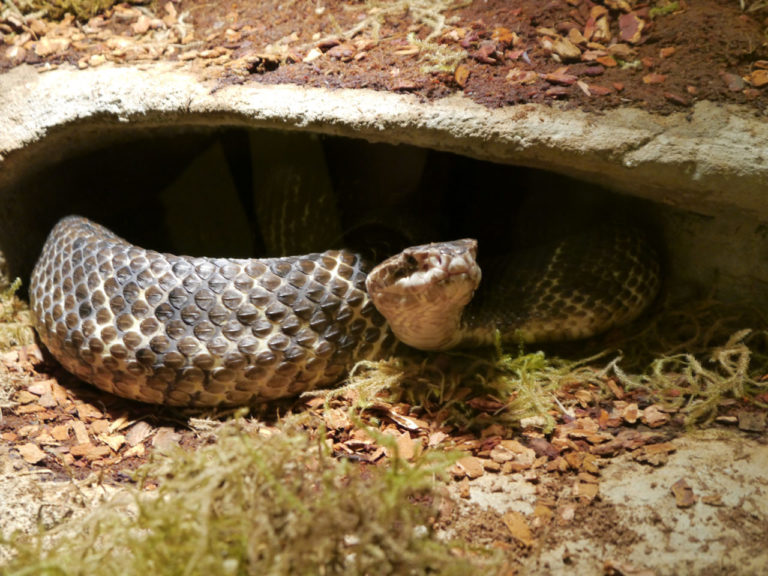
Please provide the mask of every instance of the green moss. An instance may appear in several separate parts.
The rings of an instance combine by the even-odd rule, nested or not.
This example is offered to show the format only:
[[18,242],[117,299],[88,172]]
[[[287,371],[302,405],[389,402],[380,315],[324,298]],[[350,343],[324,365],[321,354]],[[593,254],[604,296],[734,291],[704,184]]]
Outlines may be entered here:
[[42,536],[30,541],[13,541],[16,558],[2,570],[6,576],[119,574],[127,576],[201,575],[420,574],[466,574],[481,567],[454,555],[451,544],[437,539],[430,526],[435,513],[430,496],[436,477],[442,475],[449,460],[431,452],[410,463],[395,458],[389,466],[377,467],[332,458],[324,441],[287,428],[264,438],[232,423],[219,432],[217,443],[191,452],[177,450],[141,469],[140,488],[157,482],[157,491],[134,490],[129,504],[123,498],[98,510],[91,516],[46,536],[53,545],[45,552]]
[[653,19],[664,16],[676,12],[680,10],[679,2],[675,1],[670,2],[666,0],[662,2],[659,2],[653,7],[649,10],[649,14],[652,20]]

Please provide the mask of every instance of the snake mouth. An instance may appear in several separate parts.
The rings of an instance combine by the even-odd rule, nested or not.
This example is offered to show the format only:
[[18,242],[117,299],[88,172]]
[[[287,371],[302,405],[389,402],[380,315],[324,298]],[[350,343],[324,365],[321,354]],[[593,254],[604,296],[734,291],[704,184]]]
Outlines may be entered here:
[[445,303],[462,306],[470,300],[480,281],[481,274],[480,269],[476,262],[477,242],[471,239],[463,239],[454,241],[429,244],[409,248],[379,265],[369,275],[367,281],[368,293],[376,300],[395,300],[401,305],[429,302],[430,304]]

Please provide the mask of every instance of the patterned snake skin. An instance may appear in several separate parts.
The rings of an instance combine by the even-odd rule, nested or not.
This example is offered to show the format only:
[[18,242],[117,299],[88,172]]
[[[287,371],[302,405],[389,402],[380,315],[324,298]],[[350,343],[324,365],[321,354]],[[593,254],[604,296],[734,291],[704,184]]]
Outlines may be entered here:
[[[140,249],[85,218],[70,216],[60,221],[51,232],[30,278],[30,300],[39,337],[66,370],[107,392],[138,401],[179,406],[247,405],[338,383],[355,361],[385,357],[397,343],[389,325],[398,333],[403,316],[412,323],[419,315],[395,310],[387,323],[366,292],[367,265],[354,253],[342,251],[260,260],[182,257]],[[503,266],[494,281],[492,264],[466,314],[457,313],[457,337],[452,337],[451,345],[491,343],[497,327],[506,339],[516,341],[568,339],[588,336],[636,318],[655,297],[659,287],[659,268],[655,252],[642,240],[624,231],[575,249],[561,243]],[[397,257],[384,263],[372,273],[370,285],[388,277],[401,281],[407,271],[391,268]],[[406,250],[401,257],[407,268],[419,262],[419,254],[433,245]],[[432,265],[439,261],[430,251],[423,261]],[[431,322],[416,322],[419,330]],[[399,295],[389,300],[403,302]]]
[[106,391],[138,401],[183,406],[246,405],[336,383],[356,360],[379,357],[391,350],[396,342],[365,292],[366,269],[358,256],[347,251],[330,251],[320,254],[263,260],[247,260],[180,257],[136,248],[101,226],[79,217],[68,217],[59,222],[50,234],[31,277],[30,298],[38,333],[47,347],[68,371]]

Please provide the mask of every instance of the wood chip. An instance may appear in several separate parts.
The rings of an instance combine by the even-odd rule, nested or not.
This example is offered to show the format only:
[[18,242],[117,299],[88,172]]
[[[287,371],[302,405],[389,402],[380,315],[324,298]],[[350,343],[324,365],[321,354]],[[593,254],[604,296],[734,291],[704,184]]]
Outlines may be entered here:
[[407,431],[397,436],[396,441],[397,448],[399,457],[409,461],[413,460],[415,453],[415,445],[409,433]]
[[502,520],[509,531],[510,535],[517,541],[527,547],[533,546],[536,542],[533,536],[530,528],[525,517],[521,513],[514,511],[509,511],[502,516]]
[[125,436],[118,434],[113,435],[102,435],[98,436],[98,439],[109,447],[113,452],[118,452],[120,448],[126,443]]
[[755,70],[744,79],[751,85],[759,88],[768,85],[768,70],[763,69]]
[[170,427],[162,427],[157,429],[156,433],[152,440],[152,446],[159,450],[167,450],[174,446],[177,446],[181,438],[180,434]]
[[40,462],[46,458],[47,454],[43,451],[34,443],[26,443],[19,447],[18,450],[22,457],[27,463],[36,464]]
[[676,47],[672,46],[670,47],[666,47],[661,49],[659,54],[662,59],[665,59],[670,57],[675,54],[676,50],[677,50]]
[[37,396],[42,396],[47,393],[50,394],[52,390],[51,381],[49,380],[45,380],[43,381],[36,382],[27,387],[27,391]]
[[473,479],[484,475],[485,469],[482,462],[479,458],[472,456],[467,456],[459,459],[450,470],[455,477],[464,477]]
[[552,520],[554,516],[554,512],[551,507],[540,503],[537,503],[534,508],[532,526],[536,528],[548,525]]
[[569,38],[559,37],[553,40],[551,50],[560,57],[561,61],[566,62],[571,62],[581,60],[581,51]]
[[642,77],[643,83],[651,85],[656,84],[661,84],[665,82],[667,76],[663,74],[654,73],[650,73]]
[[352,424],[345,410],[338,408],[331,408],[323,412],[323,420],[327,428],[332,431],[339,430],[348,430],[352,428]]
[[103,458],[111,454],[111,449],[107,446],[95,446],[90,443],[85,444],[80,444],[73,446],[70,450],[71,454],[76,457],[83,457],[87,460],[95,460]]
[[642,422],[652,428],[660,427],[668,423],[670,419],[670,415],[661,411],[657,405],[651,405],[644,409],[641,418]]
[[90,438],[84,422],[75,419],[72,423],[72,427],[75,434],[76,440],[78,444],[86,444],[90,443]]
[[70,40],[66,38],[52,38],[45,36],[38,41],[35,46],[35,54],[41,58],[66,51],[70,45]]
[[132,426],[125,435],[127,443],[131,446],[135,446],[141,443],[153,433],[153,429],[150,425],[143,421],[139,421]]
[[460,64],[456,69],[454,73],[454,79],[456,83],[459,87],[464,88],[470,75],[470,71],[468,67],[464,64]]
[[686,480],[681,478],[670,487],[675,499],[677,507],[682,508],[687,508],[692,506],[696,501],[696,497],[691,487],[687,484]]
[[64,424],[56,425],[51,430],[51,434],[54,439],[61,442],[65,441],[69,439],[69,433],[71,426],[68,422]]
[[459,496],[463,499],[469,499],[471,496],[469,479],[466,477],[461,480],[459,484]]
[[590,504],[597,496],[599,492],[599,484],[595,483],[577,482],[574,486],[573,491],[574,497],[578,499],[581,504]]

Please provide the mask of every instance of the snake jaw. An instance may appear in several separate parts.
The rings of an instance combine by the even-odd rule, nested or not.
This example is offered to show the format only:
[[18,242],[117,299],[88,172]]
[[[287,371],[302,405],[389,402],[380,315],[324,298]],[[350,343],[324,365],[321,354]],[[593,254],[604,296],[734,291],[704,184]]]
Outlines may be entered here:
[[394,334],[407,345],[424,350],[435,350],[451,348],[459,342],[462,313],[480,283],[481,271],[476,262],[477,241],[469,239],[436,243],[409,248],[383,262],[368,274],[366,285],[369,294],[380,313],[387,319]]

